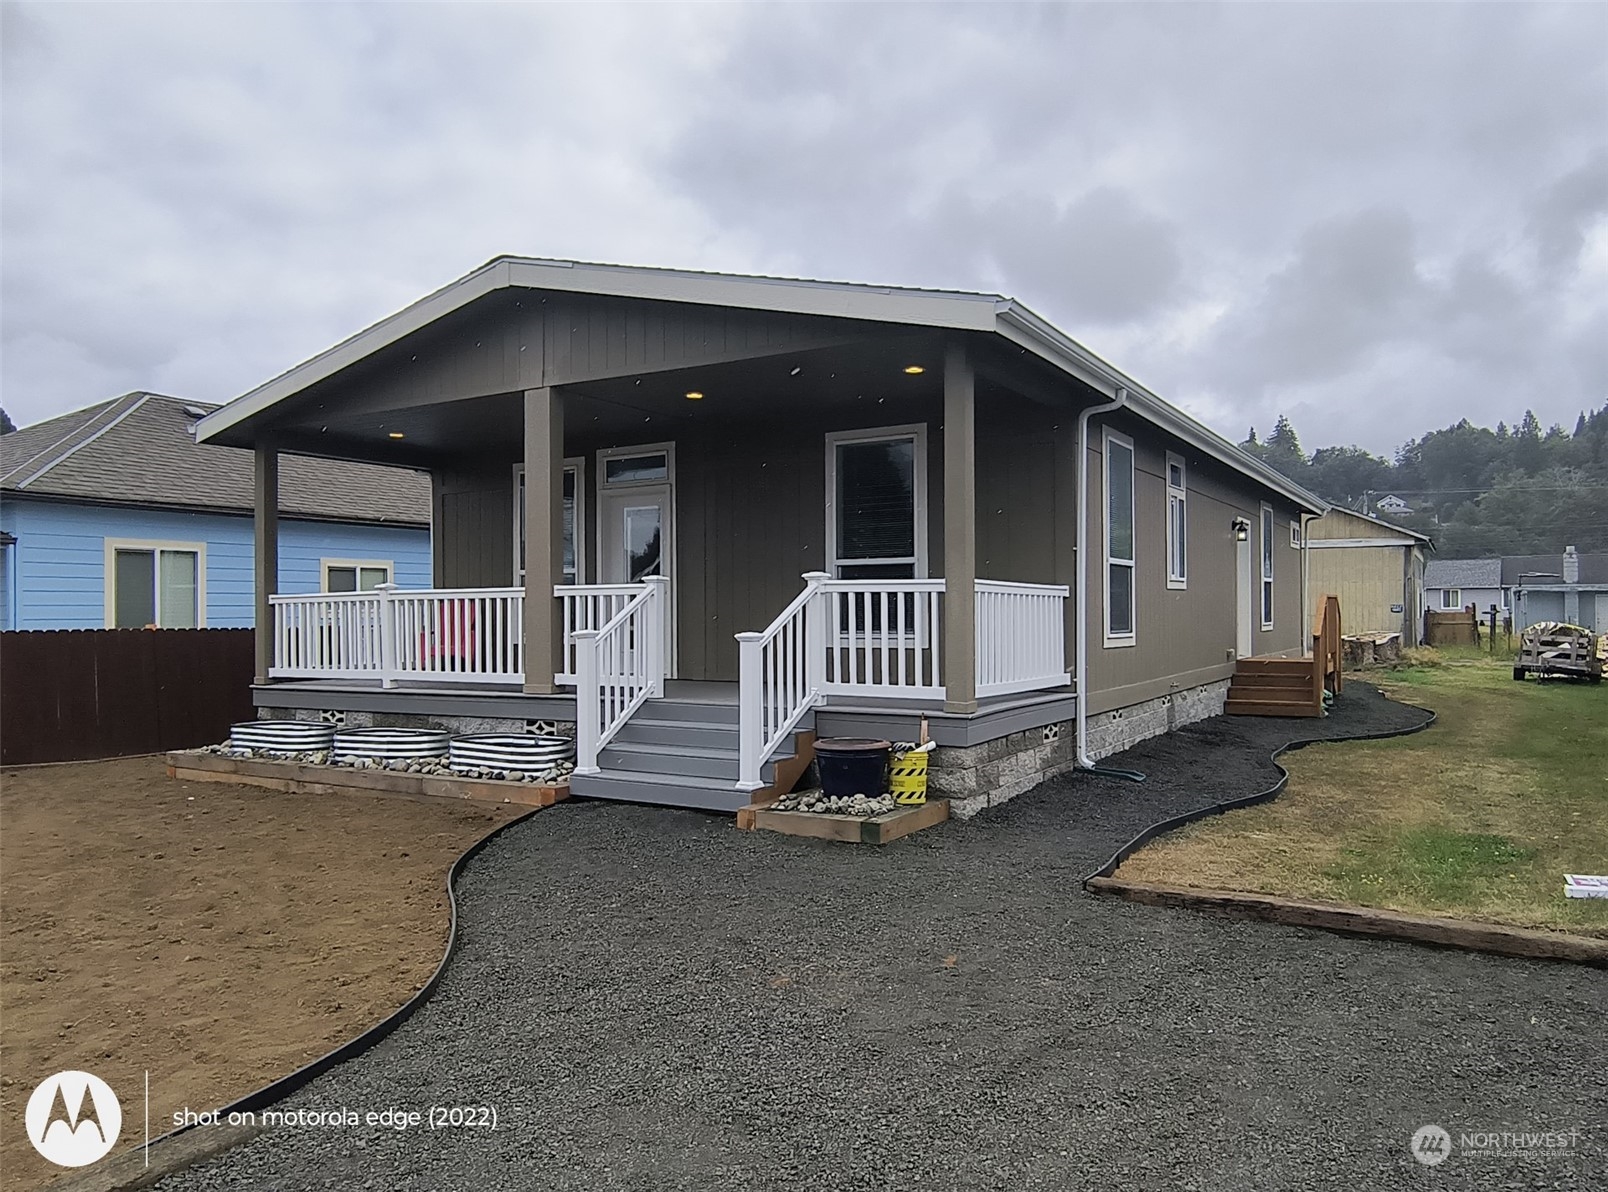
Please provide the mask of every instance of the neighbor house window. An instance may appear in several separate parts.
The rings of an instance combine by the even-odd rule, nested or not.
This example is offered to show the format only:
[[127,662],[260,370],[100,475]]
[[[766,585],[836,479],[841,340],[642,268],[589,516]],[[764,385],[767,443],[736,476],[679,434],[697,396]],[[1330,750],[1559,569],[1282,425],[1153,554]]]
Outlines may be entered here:
[[344,593],[373,591],[378,585],[392,583],[393,567],[392,561],[366,560],[325,559],[321,561],[322,590],[329,593]]
[[[562,520],[563,550],[561,583],[567,585],[579,584],[583,554],[581,538],[576,526],[584,526],[584,501],[580,480],[582,463],[580,459],[565,460],[562,494],[563,507]],[[525,470],[522,465],[516,467],[514,492],[515,560],[515,586],[523,586],[525,577]]]
[[1187,498],[1185,465],[1182,458],[1169,453],[1166,457],[1166,474],[1167,510],[1166,534],[1169,588],[1181,589],[1187,587]]
[[205,544],[150,542],[109,539],[105,540],[107,585],[105,601],[107,627],[120,628],[196,628],[204,626]]
[[1443,589],[1441,607],[1445,610],[1458,610],[1462,608],[1461,589]]
[[1274,622],[1274,512],[1268,504],[1261,504],[1261,626],[1264,630],[1272,629]]
[[839,579],[888,580],[924,578],[926,569],[925,538],[926,499],[925,480],[925,427],[911,426],[827,435],[829,573]]
[[1134,450],[1131,440],[1108,429],[1104,437],[1105,577],[1105,636],[1107,645],[1132,644],[1135,639],[1135,567]]
[[1302,545],[1302,536],[1301,523],[1297,520],[1293,520],[1289,523],[1290,527],[1290,544],[1293,549],[1300,549]]

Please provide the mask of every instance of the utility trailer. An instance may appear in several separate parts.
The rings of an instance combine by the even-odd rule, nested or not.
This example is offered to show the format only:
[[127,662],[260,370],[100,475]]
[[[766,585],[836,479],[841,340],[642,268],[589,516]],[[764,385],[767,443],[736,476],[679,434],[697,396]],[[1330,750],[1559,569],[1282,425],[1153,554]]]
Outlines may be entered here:
[[1514,680],[1521,680],[1531,673],[1537,676],[1558,675],[1584,678],[1594,683],[1602,682],[1608,648],[1608,634],[1597,635],[1580,626],[1554,622],[1540,622],[1524,630],[1521,635],[1519,653],[1513,669]]

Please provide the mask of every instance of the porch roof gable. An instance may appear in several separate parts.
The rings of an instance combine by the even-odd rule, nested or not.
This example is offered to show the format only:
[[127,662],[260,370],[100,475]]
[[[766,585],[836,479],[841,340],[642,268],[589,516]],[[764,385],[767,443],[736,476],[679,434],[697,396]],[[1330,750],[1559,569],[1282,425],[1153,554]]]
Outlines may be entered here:
[[999,335],[1110,398],[1125,389],[1130,410],[1306,510],[1321,514],[1328,504],[1145,388],[1014,299],[983,292],[915,288],[501,256],[228,403],[196,424],[197,442],[208,442],[286,399],[496,291],[517,288],[712,306]]

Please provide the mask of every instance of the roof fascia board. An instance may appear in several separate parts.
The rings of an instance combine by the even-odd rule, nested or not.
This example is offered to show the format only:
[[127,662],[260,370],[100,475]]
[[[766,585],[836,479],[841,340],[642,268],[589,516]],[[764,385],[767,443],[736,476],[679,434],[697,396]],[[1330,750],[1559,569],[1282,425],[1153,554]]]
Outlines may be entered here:
[[[93,432],[85,434],[87,427],[79,428],[80,437],[48,461],[16,483],[16,490],[26,490],[28,486],[115,427],[150,400],[151,394],[139,393],[123,409],[105,421]],[[41,453],[28,462],[30,467],[46,453]],[[110,413],[117,409],[115,401],[104,413]],[[46,450],[52,450],[61,445],[65,439]]]
[[1125,374],[1093,354],[1027,308],[1009,299],[998,306],[998,332],[1092,385],[1099,392],[1114,397],[1118,387],[1128,390],[1128,407],[1198,449],[1241,472],[1307,510],[1321,514],[1332,506],[1174,407]]
[[[126,501],[109,498],[48,492],[7,490],[7,500],[132,510],[145,510],[251,518],[255,512],[248,506],[167,503],[152,501]],[[291,511],[281,508],[279,515],[280,521],[302,521],[326,524],[342,524],[409,529],[429,529],[429,521],[404,518],[380,519],[354,514],[322,514],[304,511]]]
[[1368,538],[1335,539],[1311,539],[1308,544],[1312,549],[1351,547],[1407,547],[1419,545],[1413,537],[1384,537]]

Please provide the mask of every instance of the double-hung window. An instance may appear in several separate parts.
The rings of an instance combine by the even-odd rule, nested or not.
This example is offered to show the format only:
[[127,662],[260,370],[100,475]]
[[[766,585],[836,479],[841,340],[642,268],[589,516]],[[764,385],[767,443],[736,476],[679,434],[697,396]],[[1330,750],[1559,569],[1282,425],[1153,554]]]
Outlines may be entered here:
[[[564,461],[562,496],[563,505],[562,520],[563,548],[561,584],[572,585],[580,583],[582,549],[576,526],[584,524],[583,505],[580,482],[582,461],[578,459]],[[524,586],[526,564],[525,530],[525,468],[520,465],[515,468],[513,524],[515,528],[514,557],[515,565],[514,586]]]
[[1260,508],[1261,516],[1260,546],[1261,550],[1261,628],[1266,631],[1274,627],[1274,515],[1270,505],[1263,503]]
[[1105,645],[1132,645],[1135,640],[1135,569],[1134,450],[1132,440],[1107,428],[1104,433]]
[[1169,453],[1166,457],[1167,522],[1166,527],[1167,561],[1167,581],[1169,589],[1183,589],[1187,587],[1187,495],[1185,463],[1180,456]]
[[107,625],[114,628],[196,628],[204,626],[205,545],[197,543],[150,542],[107,539],[105,545],[107,569],[106,603]]
[[331,593],[347,593],[372,591],[380,585],[392,582],[393,566],[390,561],[364,560],[323,559],[321,565],[323,580],[323,591]]

